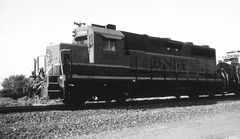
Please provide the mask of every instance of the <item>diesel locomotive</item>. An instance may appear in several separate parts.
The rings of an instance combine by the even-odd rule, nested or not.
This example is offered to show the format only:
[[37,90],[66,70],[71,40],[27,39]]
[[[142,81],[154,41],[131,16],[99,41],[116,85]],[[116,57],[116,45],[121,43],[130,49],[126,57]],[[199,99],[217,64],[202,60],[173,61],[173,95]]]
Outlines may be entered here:
[[52,44],[46,48],[45,65],[43,70],[45,83],[45,89],[49,98],[62,98],[66,104],[84,103],[84,102],[95,99],[109,102],[112,100],[122,102],[129,98],[157,97],[174,96],[178,98],[183,95],[187,95],[191,98],[196,98],[200,95],[208,95],[212,96],[228,92],[233,92],[238,94],[240,85],[239,76],[239,65],[232,65],[225,62],[220,62],[216,67],[216,54],[215,49],[205,45],[196,45],[190,42],[184,42],[173,40],[169,38],[162,38],[116,30],[116,26],[111,24],[105,26],[93,24],[89,25],[76,24],[79,26],[74,29],[72,43],[66,43]]

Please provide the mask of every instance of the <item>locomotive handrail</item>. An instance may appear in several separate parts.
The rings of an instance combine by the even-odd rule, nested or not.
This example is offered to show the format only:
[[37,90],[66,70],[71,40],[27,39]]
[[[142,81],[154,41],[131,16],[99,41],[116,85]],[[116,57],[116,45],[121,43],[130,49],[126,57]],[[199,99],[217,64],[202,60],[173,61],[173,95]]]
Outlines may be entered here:
[[197,81],[199,81],[199,71],[197,71],[196,74]]
[[208,80],[208,72],[206,71],[205,70],[206,80]]
[[[63,71],[62,58],[60,58],[60,63],[61,73],[59,74],[63,75]],[[62,51],[66,49],[62,49],[61,51],[60,49],[60,55],[61,57],[61,53],[64,52]]]
[[136,63],[135,68],[136,68],[135,71],[136,80],[137,82],[138,76],[138,59],[136,55],[135,60],[135,65]]
[[240,80],[239,73],[239,69],[240,67],[238,66],[236,66],[236,72],[237,82],[239,86],[240,84]]
[[214,73],[214,77],[215,83],[217,79],[217,75],[215,71]]
[[[72,59],[71,50],[69,49],[63,49],[61,50],[60,51],[61,58],[60,59],[61,68],[62,72],[61,75],[64,75],[63,63],[62,58],[62,54],[63,52],[67,52],[69,55],[70,61],[68,61],[69,67],[70,65],[69,70],[69,74],[68,72],[64,73],[67,75],[65,75],[65,79],[63,83],[64,84],[63,93],[64,99],[66,102],[67,103],[71,102],[70,84],[69,84],[72,78],[72,69],[71,71],[72,65]],[[68,79],[69,77],[68,73],[69,75],[70,73],[70,80]]]
[[151,69],[150,73],[151,71],[150,76],[151,81],[153,76],[152,71],[152,58],[149,60],[151,61],[150,64],[150,71]]
[[224,69],[222,67],[221,70],[221,74],[224,79],[224,86],[227,87],[228,87],[228,81],[229,83],[228,75]]
[[[62,57],[62,52],[69,52],[70,54],[70,78],[71,76],[71,68],[72,64],[72,60],[71,56],[72,58],[71,54],[71,50],[69,49],[62,49],[61,51],[60,49],[60,54]],[[61,75],[65,74],[64,73],[63,68],[62,58],[60,58],[61,71]]]

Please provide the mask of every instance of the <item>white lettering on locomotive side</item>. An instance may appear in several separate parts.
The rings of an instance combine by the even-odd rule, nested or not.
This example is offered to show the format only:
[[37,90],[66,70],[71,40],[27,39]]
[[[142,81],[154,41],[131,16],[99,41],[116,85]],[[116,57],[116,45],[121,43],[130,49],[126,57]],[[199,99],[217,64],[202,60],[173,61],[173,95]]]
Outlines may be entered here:
[[79,30],[76,32],[76,36],[83,36],[88,34],[87,30]]
[[229,60],[235,58],[239,58],[240,56],[240,54],[239,53],[235,53],[233,54],[229,54],[222,57],[224,61],[225,60]]

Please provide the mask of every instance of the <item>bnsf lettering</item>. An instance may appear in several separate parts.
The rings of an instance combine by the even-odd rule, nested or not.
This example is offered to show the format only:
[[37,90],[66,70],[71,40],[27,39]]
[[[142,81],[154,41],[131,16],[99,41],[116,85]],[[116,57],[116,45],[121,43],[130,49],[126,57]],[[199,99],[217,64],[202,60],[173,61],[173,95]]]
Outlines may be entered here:
[[176,70],[177,69],[179,71],[186,71],[186,65],[184,61],[184,59],[178,59],[169,57],[165,58],[167,57],[163,57],[153,56],[152,59],[152,64],[153,68],[163,69],[166,68],[166,70],[174,70],[172,69]]

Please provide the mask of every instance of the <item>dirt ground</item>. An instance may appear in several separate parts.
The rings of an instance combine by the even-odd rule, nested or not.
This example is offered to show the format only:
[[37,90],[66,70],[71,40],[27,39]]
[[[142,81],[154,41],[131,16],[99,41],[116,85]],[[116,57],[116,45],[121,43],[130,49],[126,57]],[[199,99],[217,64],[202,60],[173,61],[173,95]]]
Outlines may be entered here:
[[140,127],[134,127],[125,129],[118,131],[112,131],[84,136],[80,137],[87,138],[126,138],[137,139],[141,138],[146,139],[144,138],[153,139],[240,139],[240,111],[231,112],[218,114],[213,114],[205,115],[202,117],[198,117],[190,120],[176,121],[172,121],[168,123],[164,123],[160,125],[156,124]]

